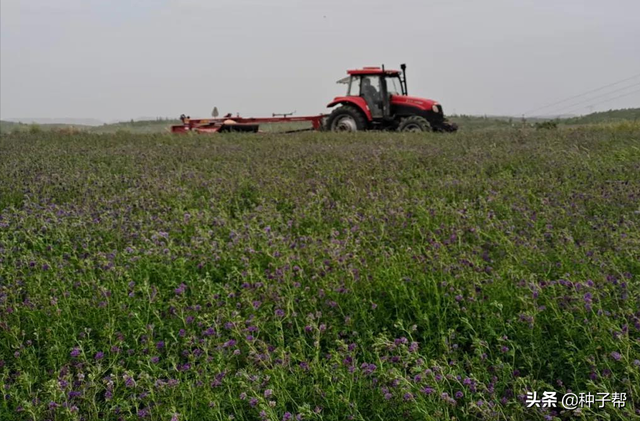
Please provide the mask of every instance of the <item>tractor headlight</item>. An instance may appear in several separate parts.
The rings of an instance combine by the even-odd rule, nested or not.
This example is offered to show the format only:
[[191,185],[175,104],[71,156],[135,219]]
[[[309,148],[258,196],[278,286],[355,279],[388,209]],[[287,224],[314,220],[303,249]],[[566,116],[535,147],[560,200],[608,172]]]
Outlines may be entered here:
[[440,109],[438,104],[434,104],[432,107],[432,111],[436,113],[440,113]]

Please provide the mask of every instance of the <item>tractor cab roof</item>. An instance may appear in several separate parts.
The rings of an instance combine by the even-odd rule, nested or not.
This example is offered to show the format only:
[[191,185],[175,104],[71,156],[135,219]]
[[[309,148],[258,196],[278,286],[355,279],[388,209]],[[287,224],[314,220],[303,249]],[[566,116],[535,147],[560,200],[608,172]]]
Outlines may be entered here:
[[379,67],[365,67],[361,69],[354,69],[346,71],[350,75],[386,75],[393,76],[400,75],[401,72],[397,70],[384,70]]

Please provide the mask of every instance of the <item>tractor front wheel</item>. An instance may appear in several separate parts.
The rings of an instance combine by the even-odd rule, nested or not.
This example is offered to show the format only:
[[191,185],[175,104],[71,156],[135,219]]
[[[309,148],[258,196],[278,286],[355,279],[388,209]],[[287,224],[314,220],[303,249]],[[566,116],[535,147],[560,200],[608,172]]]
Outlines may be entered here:
[[364,115],[357,109],[351,106],[344,105],[334,110],[330,115],[327,121],[327,126],[331,131],[340,132],[355,132],[365,130],[367,124]]
[[403,119],[398,127],[398,131],[405,132],[424,132],[432,130],[429,123],[425,118],[418,116],[411,116]]

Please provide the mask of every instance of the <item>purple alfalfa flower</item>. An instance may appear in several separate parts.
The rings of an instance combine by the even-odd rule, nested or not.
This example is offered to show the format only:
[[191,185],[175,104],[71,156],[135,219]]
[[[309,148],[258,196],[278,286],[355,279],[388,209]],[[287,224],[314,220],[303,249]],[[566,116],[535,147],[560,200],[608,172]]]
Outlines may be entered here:
[[235,339],[230,339],[223,344],[223,348],[227,348],[235,346],[237,342]]
[[160,361],[160,357],[158,356],[153,356],[154,357],[151,357],[150,361],[152,362],[150,363],[156,364]]
[[307,324],[304,328],[305,332],[307,333],[311,333],[313,330],[312,326],[308,325]]
[[96,361],[101,360],[104,358],[104,353],[102,352],[97,352],[94,357],[94,358]]
[[239,395],[239,399],[242,400],[246,400],[247,396],[248,395],[244,392],[243,392]]
[[410,401],[414,399],[414,397],[412,393],[408,392],[406,392],[403,397],[404,400],[406,401]]
[[418,351],[419,347],[419,346],[418,342],[411,342],[411,343],[408,348],[409,352],[414,353]]
[[464,395],[465,394],[461,391],[457,391],[454,396],[455,396],[456,399],[461,399]]
[[129,388],[135,387],[136,384],[134,379],[131,376],[125,375],[125,385],[128,389]]
[[53,401],[51,401],[50,403],[49,401],[48,408],[49,410],[53,410],[61,406],[57,403]]
[[143,409],[138,410],[137,415],[140,418],[144,418],[148,417],[149,413],[150,412],[146,409],[142,408]]
[[165,348],[165,342],[163,341],[159,341],[156,343],[156,347],[159,351],[160,350],[164,348]]
[[187,288],[187,285],[183,283],[181,283],[178,287],[174,289],[174,293],[177,295],[181,295],[185,293]]
[[371,375],[377,368],[375,364],[364,363],[361,365],[361,369],[363,370],[364,375]]
[[273,390],[271,389],[266,389],[264,392],[264,397],[267,398],[271,397],[273,394]]
[[73,399],[82,396],[82,393],[78,391],[73,391],[73,390],[68,392],[68,398],[71,399]]
[[505,346],[502,346],[501,348],[501,352],[503,353],[507,353],[509,351],[509,347]]
[[282,421],[290,421],[292,419],[293,415],[289,412],[285,412],[285,414],[283,416]]
[[393,395],[390,393],[388,392],[384,394],[384,398],[385,400],[389,400],[392,399]]
[[108,401],[112,399],[113,398],[113,394],[111,390],[106,390],[104,396],[105,400]]
[[253,301],[252,306],[253,304],[253,308],[257,310],[261,305],[262,304],[261,302],[256,300],[257,301]]
[[171,418],[170,421],[179,421],[179,415],[178,413],[174,413]]
[[614,360],[619,361],[622,359],[622,355],[618,352],[615,351],[610,354],[610,355]]
[[395,345],[407,344],[408,343],[408,339],[405,337],[401,337],[394,340]]
[[274,313],[276,315],[274,316],[280,317],[284,317],[285,313],[284,310],[280,309],[276,309]]
[[70,353],[70,356],[74,358],[76,358],[80,356],[81,354],[81,352],[79,348],[78,347],[74,347]]
[[251,407],[255,407],[258,403],[259,402],[257,398],[254,397],[249,400],[249,403]]
[[637,367],[640,367],[640,360],[637,359],[633,361],[633,365]]
[[203,334],[201,335],[206,336],[211,336],[215,335],[216,332],[214,328],[212,327],[210,327],[201,333]]

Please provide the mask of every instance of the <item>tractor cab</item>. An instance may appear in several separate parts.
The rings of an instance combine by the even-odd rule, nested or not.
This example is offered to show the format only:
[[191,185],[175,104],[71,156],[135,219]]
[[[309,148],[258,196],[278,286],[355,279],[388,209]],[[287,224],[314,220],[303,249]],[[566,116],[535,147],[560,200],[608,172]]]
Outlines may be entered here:
[[392,96],[406,95],[405,85],[400,72],[395,70],[386,71],[382,68],[376,67],[366,67],[362,69],[348,71],[349,76],[337,82],[348,85],[346,95],[348,97],[360,97],[364,99],[370,111],[373,118],[388,118],[391,112],[390,101]]
[[327,107],[341,106],[333,111],[327,121],[328,128],[335,131],[354,131],[372,129],[379,129],[409,131],[455,131],[458,127],[447,122],[443,115],[442,108],[437,102],[429,99],[408,96],[406,73],[406,65],[402,64],[402,71],[394,70],[387,70],[383,67],[367,67],[347,71],[348,76],[337,82],[348,86],[345,97],[336,97]]

